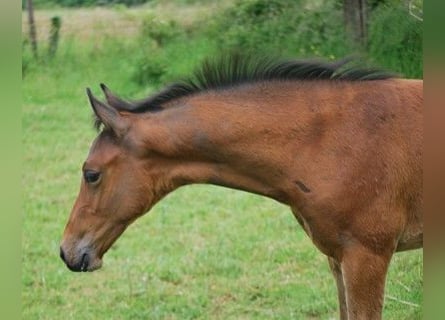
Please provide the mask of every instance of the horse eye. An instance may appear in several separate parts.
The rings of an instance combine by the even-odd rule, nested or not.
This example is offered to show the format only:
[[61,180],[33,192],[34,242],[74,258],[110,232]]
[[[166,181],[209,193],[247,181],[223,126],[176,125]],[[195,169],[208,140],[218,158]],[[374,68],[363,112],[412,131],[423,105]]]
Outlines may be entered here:
[[84,173],[84,178],[87,183],[94,183],[98,181],[100,177],[100,172],[95,171],[91,170],[85,170]]

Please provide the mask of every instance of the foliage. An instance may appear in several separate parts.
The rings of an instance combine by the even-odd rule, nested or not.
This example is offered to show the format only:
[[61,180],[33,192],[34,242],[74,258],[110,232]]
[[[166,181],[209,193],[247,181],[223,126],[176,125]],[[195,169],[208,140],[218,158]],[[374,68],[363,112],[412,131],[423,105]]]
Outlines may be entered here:
[[422,78],[423,72],[423,62],[422,47],[423,33],[422,22],[411,16],[405,6],[398,5],[396,6],[381,6],[373,12],[369,32],[369,54],[376,63],[385,67],[391,70],[395,70],[408,77]]
[[143,18],[139,40],[140,38],[140,55],[133,78],[138,84],[143,84],[150,83],[159,84],[162,78],[168,71],[168,61],[162,49],[165,43],[173,40],[181,35],[181,30],[175,22],[171,20],[164,20],[153,15],[149,14]]
[[[237,49],[244,51],[277,54],[284,54],[290,56],[307,57],[320,56],[332,59],[345,55],[349,48],[344,36],[341,21],[341,11],[334,5],[319,3],[315,5],[307,5],[305,1],[281,0],[253,0],[241,1],[237,0],[232,6],[220,13],[196,22],[197,27],[181,33],[174,23],[160,20],[150,16],[145,19],[141,29],[142,39],[142,49],[146,54],[141,56],[133,78],[140,84],[158,84],[182,74],[170,67],[172,59],[177,59],[174,53],[175,47],[185,42],[198,43],[205,42],[216,52],[225,52]],[[147,43],[147,39],[154,39],[155,45],[151,42]],[[158,48],[167,44],[162,50]],[[195,51],[190,54],[199,54]]]
[[170,41],[175,37],[179,35],[181,31],[179,27],[175,21],[171,20],[165,20],[156,16],[153,14],[149,14],[142,20],[141,33],[141,38],[142,42],[146,42],[148,40],[153,40],[157,46],[164,46],[165,42]]
[[[234,49],[265,54],[275,54],[296,57],[320,57],[330,59],[338,59],[351,54],[357,54],[375,64],[410,77],[422,77],[422,32],[421,23],[409,17],[405,9],[398,4],[381,4],[372,14],[370,25],[370,33],[367,51],[354,46],[348,39],[344,31],[341,6],[337,2],[294,0],[238,0],[232,6],[209,19],[195,23],[200,28],[192,29],[192,33],[180,32],[178,26],[171,22],[166,22],[150,16],[145,19],[142,28],[142,50],[144,54],[140,56],[133,78],[139,84],[144,85],[153,84],[158,85],[180,75],[171,65],[172,59],[182,59],[174,54],[175,48],[182,42],[207,41],[216,52],[226,52]],[[151,42],[146,43],[148,38],[154,40],[155,45]]]
[[144,56],[139,59],[136,70],[133,76],[134,81],[141,85],[144,84],[160,85],[163,77],[168,70],[168,63],[161,53],[158,52],[160,51],[152,50],[149,57]]
[[300,0],[295,1],[285,0],[249,0],[245,1],[237,1],[234,6],[219,15],[211,31],[218,40],[219,48],[235,48],[260,50],[260,52],[275,51],[289,55],[302,57],[311,56],[337,57],[344,54],[347,47],[342,26],[341,10],[335,2],[324,2],[316,1],[312,2]]

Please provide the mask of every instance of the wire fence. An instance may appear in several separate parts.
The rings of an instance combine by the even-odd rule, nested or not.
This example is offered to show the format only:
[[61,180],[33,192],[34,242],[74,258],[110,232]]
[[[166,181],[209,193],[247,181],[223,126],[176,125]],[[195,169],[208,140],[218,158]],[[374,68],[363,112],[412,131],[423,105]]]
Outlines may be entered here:
[[[200,3],[185,5],[179,5],[173,1],[160,2],[154,6],[142,6],[131,8],[95,7],[85,8],[66,8],[42,10],[35,10],[34,12],[37,29],[37,37],[38,41],[47,41],[49,37],[50,31],[51,18],[58,15],[62,21],[60,32],[62,39],[66,37],[83,40],[98,39],[109,36],[115,38],[133,36],[138,34],[141,25],[145,17],[149,15],[156,16],[163,20],[173,20],[180,25],[186,28],[192,25],[199,20],[206,20],[213,13],[229,7],[235,0],[222,0],[220,1],[210,1],[206,3]],[[24,37],[28,37],[29,29],[26,11],[22,11],[22,33]]]
[[[50,36],[51,18],[57,16],[61,18],[61,27],[60,31],[62,38],[73,38],[79,40],[95,40],[109,36],[115,38],[133,36],[139,32],[144,11],[134,12],[129,11],[123,12],[101,8],[96,8],[92,9],[62,10],[59,13],[57,10],[45,11],[35,11],[35,20],[37,31],[37,38],[39,42],[47,42]],[[26,14],[23,11],[22,18],[22,33],[24,37],[28,37],[28,23]]]

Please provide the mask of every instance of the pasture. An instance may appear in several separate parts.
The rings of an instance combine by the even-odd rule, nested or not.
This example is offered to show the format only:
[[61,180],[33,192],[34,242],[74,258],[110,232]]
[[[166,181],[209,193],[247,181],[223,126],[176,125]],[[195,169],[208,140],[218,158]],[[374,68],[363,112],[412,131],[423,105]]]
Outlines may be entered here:
[[[241,192],[213,186],[190,186],[179,189],[158,204],[152,211],[135,222],[119,239],[104,258],[104,267],[95,273],[71,273],[59,258],[59,247],[61,235],[77,193],[81,176],[80,168],[96,133],[92,126],[92,115],[85,93],[85,87],[92,87],[99,98],[98,83],[105,82],[118,93],[130,98],[140,98],[153,91],[154,87],[144,86],[132,80],[140,55],[137,40],[142,10],[103,9],[50,9],[36,12],[40,33],[44,34],[46,18],[58,13],[63,19],[62,37],[58,53],[54,60],[29,66],[23,80],[23,173],[22,300],[23,319],[173,319],[331,319],[337,317],[337,300],[334,280],[330,273],[326,259],[313,245],[300,227],[288,208],[272,200]],[[388,274],[383,319],[421,319],[423,312],[423,251],[417,250],[395,254]],[[168,57],[188,57],[172,61],[173,67],[183,73],[190,71],[201,57],[212,54],[216,50],[203,39],[198,38],[186,43],[179,41],[159,50]],[[182,19],[171,16],[186,29],[199,18],[210,14],[217,8],[188,5]],[[153,14],[164,14],[173,10],[165,6],[144,7]]]

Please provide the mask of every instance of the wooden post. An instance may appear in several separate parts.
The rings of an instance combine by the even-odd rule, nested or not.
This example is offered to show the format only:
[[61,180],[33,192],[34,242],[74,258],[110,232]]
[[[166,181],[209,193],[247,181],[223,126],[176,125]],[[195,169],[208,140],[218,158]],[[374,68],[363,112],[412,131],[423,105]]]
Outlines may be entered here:
[[355,42],[362,46],[366,44],[367,32],[367,0],[343,0],[343,6],[345,25],[347,31]]
[[61,25],[61,19],[59,16],[55,16],[51,18],[51,23],[50,34],[49,43],[48,54],[50,58],[54,57],[57,50],[58,43],[59,37],[59,32]]
[[36,29],[35,25],[34,16],[33,4],[32,0],[27,0],[28,17],[29,29],[30,39],[32,51],[35,58],[39,57],[38,56],[37,43]]

